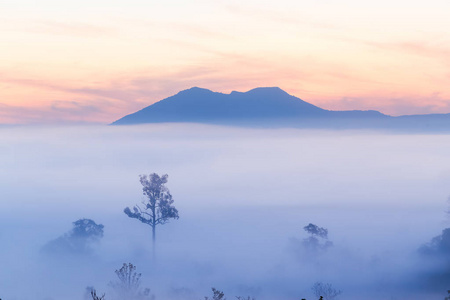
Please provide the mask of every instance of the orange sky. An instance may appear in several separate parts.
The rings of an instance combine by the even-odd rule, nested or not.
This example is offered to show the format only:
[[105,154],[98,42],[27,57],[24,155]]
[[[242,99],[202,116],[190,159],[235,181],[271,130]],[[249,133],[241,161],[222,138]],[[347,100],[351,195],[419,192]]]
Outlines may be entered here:
[[165,1],[121,0],[104,1],[8,0],[0,2],[0,123],[54,123],[91,122],[108,123],[184,89],[197,86],[220,92],[243,91],[262,86],[277,86],[306,101],[327,109],[375,109],[391,115],[430,113],[450,113],[450,2],[441,0],[423,1],[393,1],[381,0],[373,3],[351,0],[214,1],[169,0]]

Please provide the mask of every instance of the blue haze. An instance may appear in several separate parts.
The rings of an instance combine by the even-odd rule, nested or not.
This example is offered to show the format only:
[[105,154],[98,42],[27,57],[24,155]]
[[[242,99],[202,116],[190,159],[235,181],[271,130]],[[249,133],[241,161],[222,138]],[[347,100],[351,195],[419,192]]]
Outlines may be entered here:
[[[450,225],[446,215],[450,176],[450,140],[447,135],[389,134],[372,131],[233,128],[198,124],[153,124],[136,126],[48,127],[20,127],[0,128],[0,190],[2,194],[0,205],[0,295],[2,299],[81,300],[86,286],[93,286],[109,295],[108,282],[115,279],[114,271],[125,262],[133,262],[142,274],[143,285],[150,287],[159,299],[203,299],[213,287],[224,290],[229,300],[239,295],[253,295],[259,300],[312,299],[311,285],[316,281],[329,282],[344,292],[340,299],[443,299],[446,291],[426,286],[425,279],[439,267],[420,257],[416,250]],[[125,216],[122,209],[140,202],[142,197],[138,175],[153,172],[170,174],[168,184],[181,218],[157,229],[157,263],[151,262],[151,228]],[[105,226],[103,239],[93,246],[94,254],[84,256],[48,257],[39,252],[43,246],[71,229],[71,222],[87,217]],[[298,250],[298,242],[307,237],[302,228],[310,222],[326,228],[334,245],[326,254],[313,258]]]

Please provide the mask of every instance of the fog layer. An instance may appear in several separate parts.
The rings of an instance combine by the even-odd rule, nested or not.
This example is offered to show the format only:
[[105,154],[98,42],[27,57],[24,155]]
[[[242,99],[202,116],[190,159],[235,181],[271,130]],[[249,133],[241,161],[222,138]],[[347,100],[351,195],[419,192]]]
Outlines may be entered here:
[[[93,286],[108,297],[110,291],[109,282],[116,279],[114,270],[131,261],[142,274],[142,285],[150,288],[157,299],[200,299],[211,294],[211,286],[223,290],[229,299],[239,296],[253,296],[258,299],[314,299],[311,287],[317,281],[331,283],[343,292],[338,299],[426,299],[431,295],[443,298],[444,293],[450,286],[431,284],[429,279],[442,273],[440,261],[421,255],[418,249],[448,226],[446,214],[450,177],[449,135],[406,135],[375,132],[302,130],[285,129],[269,130],[181,124],[175,125],[154,125],[117,127],[105,126],[52,128],[48,127],[22,127],[0,128],[0,193],[0,264],[0,299],[83,299],[86,287]],[[152,257],[151,228],[126,216],[122,210],[143,200],[139,174],[169,174],[168,185],[181,219],[157,227],[156,261]],[[75,220],[89,218],[104,226],[104,236],[91,245],[87,253],[47,253],[42,250],[50,242],[68,235]],[[311,222],[328,229],[328,239],[334,244],[321,254],[304,251],[302,241],[309,236],[302,228]]]

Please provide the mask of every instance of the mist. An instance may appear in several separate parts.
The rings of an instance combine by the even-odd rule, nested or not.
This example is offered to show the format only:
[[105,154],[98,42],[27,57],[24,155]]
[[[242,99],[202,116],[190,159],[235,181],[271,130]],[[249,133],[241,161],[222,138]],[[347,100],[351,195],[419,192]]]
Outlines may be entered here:
[[[137,126],[10,127],[0,128],[0,183],[1,187],[0,216],[0,299],[82,300],[89,286],[111,299],[111,281],[118,280],[114,272],[125,263],[133,263],[141,274],[142,287],[149,287],[158,300],[203,299],[211,294],[212,287],[222,290],[229,300],[239,296],[252,296],[259,300],[316,299],[311,289],[315,282],[329,283],[343,292],[337,299],[419,299],[444,298],[448,279],[448,254],[424,255],[418,250],[450,225],[447,217],[450,175],[450,140],[447,135],[390,133],[373,131],[338,131],[287,129],[257,129],[185,124],[156,124]],[[151,228],[125,215],[123,210],[141,202],[143,198],[139,174],[169,174],[168,185],[180,217],[156,228],[156,260],[152,258]],[[89,244],[89,251],[78,253],[44,251],[45,246],[56,239],[69,236],[74,222],[85,217],[105,226],[103,238]],[[328,239],[334,245],[321,252],[306,251],[303,244],[308,235],[302,228],[310,223],[328,229]]]

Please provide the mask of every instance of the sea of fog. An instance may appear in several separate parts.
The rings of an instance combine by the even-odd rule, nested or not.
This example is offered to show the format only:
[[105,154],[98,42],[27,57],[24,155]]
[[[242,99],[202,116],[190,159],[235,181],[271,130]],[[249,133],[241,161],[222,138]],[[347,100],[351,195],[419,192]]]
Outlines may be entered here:
[[[420,254],[417,250],[450,225],[447,214],[450,191],[450,135],[423,135],[359,131],[335,131],[288,129],[253,129],[185,124],[159,124],[142,126],[0,127],[0,298],[4,300],[84,300],[87,287],[95,287],[100,294],[106,293],[106,300],[112,300],[110,282],[117,279],[114,272],[125,263],[133,263],[141,274],[141,287],[149,287],[158,300],[199,300],[211,295],[211,287],[224,291],[228,300],[250,295],[258,300],[316,299],[311,288],[315,282],[329,283],[343,292],[337,299],[443,299],[450,286],[448,271],[443,270],[440,261]],[[152,257],[151,227],[125,216],[122,209],[139,203],[144,199],[139,174],[169,174],[168,186],[181,217],[157,228],[156,257]],[[104,226],[104,238],[90,246],[92,251],[86,254],[46,253],[42,250],[45,245],[69,232],[75,220],[89,218]],[[310,223],[326,228],[333,246],[319,253],[304,250],[302,242],[309,236],[302,228]]]

